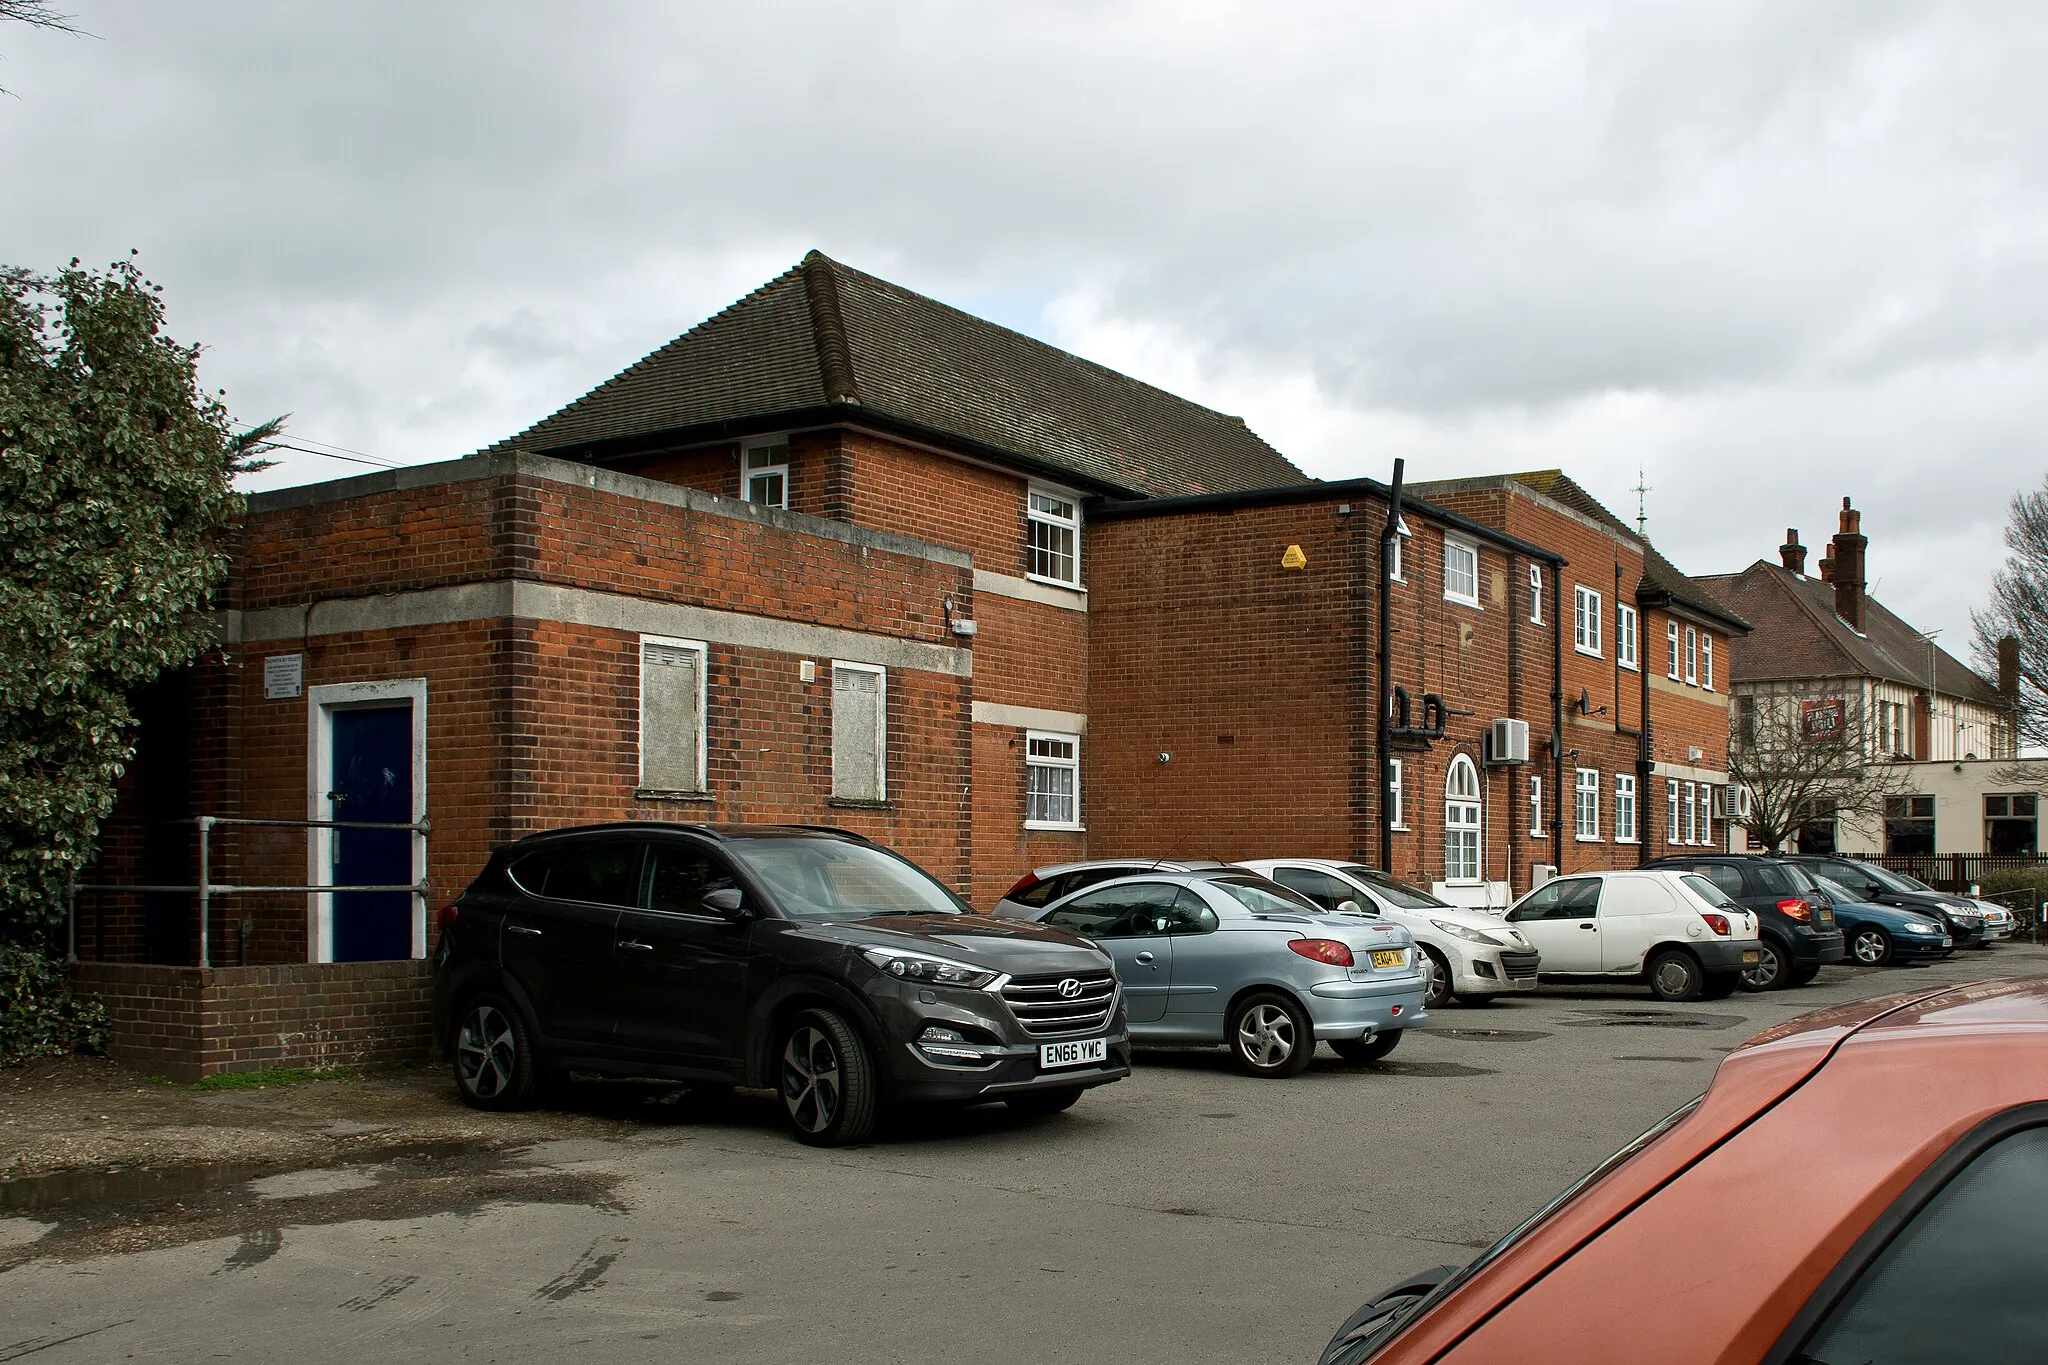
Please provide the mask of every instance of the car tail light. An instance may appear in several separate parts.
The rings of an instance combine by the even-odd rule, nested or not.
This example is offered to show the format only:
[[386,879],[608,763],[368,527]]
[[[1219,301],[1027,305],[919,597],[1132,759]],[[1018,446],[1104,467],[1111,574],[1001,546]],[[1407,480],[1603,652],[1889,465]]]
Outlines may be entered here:
[[1014,899],[1038,884],[1039,880],[1035,873],[1028,873],[1004,894],[1003,899]]
[[1297,954],[1311,960],[1337,966],[1350,967],[1354,965],[1354,958],[1350,949],[1341,942],[1325,939],[1295,939],[1289,941],[1288,947]]
[[435,917],[435,924],[438,933],[445,934],[452,930],[459,917],[459,909],[457,903],[449,903],[439,908]]
[[1708,913],[1702,915],[1702,919],[1717,936],[1730,936],[1731,932],[1730,924],[1727,918],[1720,914]]
[[1797,922],[1806,923],[1811,921],[1812,913],[1810,905],[1803,899],[1786,899],[1778,901],[1776,907],[1779,911]]

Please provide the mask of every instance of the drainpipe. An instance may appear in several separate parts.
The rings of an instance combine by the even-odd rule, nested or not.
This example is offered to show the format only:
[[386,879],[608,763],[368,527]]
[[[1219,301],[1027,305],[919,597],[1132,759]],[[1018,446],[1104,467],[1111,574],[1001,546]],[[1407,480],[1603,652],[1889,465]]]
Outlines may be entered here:
[[1563,855],[1562,816],[1565,790],[1561,784],[1564,765],[1564,699],[1562,673],[1563,659],[1562,628],[1561,573],[1555,565],[1552,571],[1554,609],[1551,624],[1553,639],[1553,682],[1551,694],[1553,718],[1552,763],[1553,772],[1551,824],[1552,848],[1560,874],[1566,871]]
[[1376,747],[1376,767],[1378,774],[1378,792],[1376,800],[1379,828],[1379,869],[1392,873],[1392,831],[1387,803],[1391,785],[1391,765],[1389,725],[1390,685],[1390,587],[1388,545],[1398,536],[1401,514],[1405,459],[1395,459],[1387,517],[1378,555],[1378,601]]
[[[1650,791],[1653,775],[1653,728],[1650,715],[1651,686],[1648,669],[1639,640],[1638,651],[1640,698],[1640,734],[1638,746],[1638,832],[1641,839],[1638,850],[1639,866],[1651,861],[1652,851],[1645,814],[1651,808],[1662,809],[1662,802],[1651,802]],[[1639,635],[1643,613],[1638,606]]]
[[[1516,601],[1519,583],[1522,579],[1521,558],[1511,551],[1507,557],[1508,567],[1507,690],[1508,716],[1520,718],[1519,630],[1520,616]],[[1505,845],[1507,853],[1506,878],[1510,903],[1513,899],[1516,842],[1523,827],[1513,785],[1512,768],[1506,771],[1507,787]]]

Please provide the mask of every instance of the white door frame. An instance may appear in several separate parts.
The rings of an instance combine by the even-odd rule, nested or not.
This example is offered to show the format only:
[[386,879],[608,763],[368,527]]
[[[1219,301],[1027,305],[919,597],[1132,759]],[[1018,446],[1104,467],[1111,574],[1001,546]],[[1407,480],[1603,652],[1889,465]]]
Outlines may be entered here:
[[[374,708],[405,700],[411,703],[413,822],[427,819],[427,679],[412,678],[387,681],[320,685],[308,687],[308,756],[307,819],[319,821],[336,819],[328,794],[332,789],[332,722],[335,711]],[[308,896],[308,962],[333,962],[333,893],[315,891]],[[308,886],[332,885],[335,830],[314,828],[308,837]],[[411,955],[416,959],[426,957],[426,896],[414,892]],[[426,876],[426,835],[416,831],[412,837],[412,880],[423,883]]]

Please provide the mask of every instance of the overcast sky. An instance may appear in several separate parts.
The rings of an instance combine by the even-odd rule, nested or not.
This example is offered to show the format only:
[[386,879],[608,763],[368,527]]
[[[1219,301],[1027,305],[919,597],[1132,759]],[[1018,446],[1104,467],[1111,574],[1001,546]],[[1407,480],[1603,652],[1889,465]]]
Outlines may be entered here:
[[[846,262],[1237,415],[1316,477],[1385,476],[1400,455],[1413,479],[1561,466],[1628,517],[1644,470],[1651,538],[1689,572],[1729,571],[1773,554],[1788,525],[1821,544],[1845,494],[1863,510],[1876,594],[1959,655],[1997,563],[2007,499],[2042,480],[2048,384],[2048,8],[2037,4],[1794,3],[1038,4],[295,4],[68,0],[85,38],[1,28],[0,262],[42,269],[139,250],[168,297],[174,335],[209,346],[204,375],[249,422],[289,410],[294,435],[406,463],[459,456],[524,427],[818,248]],[[356,466],[294,456],[267,483],[340,477]]]

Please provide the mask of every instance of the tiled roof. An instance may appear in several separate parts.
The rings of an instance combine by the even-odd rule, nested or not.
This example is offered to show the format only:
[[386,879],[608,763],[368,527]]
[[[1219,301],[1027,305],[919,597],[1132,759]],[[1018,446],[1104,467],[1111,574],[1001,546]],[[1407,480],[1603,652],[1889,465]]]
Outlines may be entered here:
[[841,405],[1072,474],[1098,485],[1156,497],[1306,483],[1306,476],[1242,422],[811,252],[794,267],[526,431],[492,448],[563,454],[607,442]]
[[1695,579],[1683,573],[1632,527],[1613,515],[1601,502],[1561,470],[1553,469],[1474,479],[1442,480],[1414,485],[1418,494],[1427,499],[1433,491],[1482,485],[1498,487],[1518,484],[1643,545],[1644,561],[1643,584],[1637,596],[1652,601],[1662,598],[1719,621],[1738,631],[1747,629],[1749,622]]
[[[1704,580],[1752,620],[1753,633],[1733,655],[1732,676],[1737,683],[1824,677],[1873,677],[1916,687],[1928,685],[1930,645],[1919,633],[1873,598],[1865,597],[1865,629],[1859,634],[1836,614],[1833,584],[1760,560],[1739,573],[1711,577]],[[1993,706],[2003,704],[1995,686],[1938,647],[1932,647],[1937,692]]]

